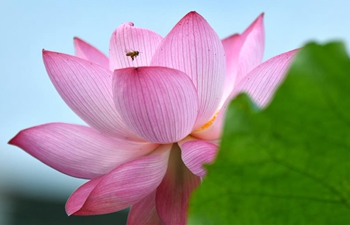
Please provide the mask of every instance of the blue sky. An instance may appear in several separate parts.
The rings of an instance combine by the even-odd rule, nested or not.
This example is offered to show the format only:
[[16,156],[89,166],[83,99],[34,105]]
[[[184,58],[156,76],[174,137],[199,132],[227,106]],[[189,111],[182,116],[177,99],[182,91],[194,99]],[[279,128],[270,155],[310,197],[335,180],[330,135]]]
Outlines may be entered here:
[[85,124],[65,104],[61,99],[47,76],[42,60],[41,51],[44,49],[73,54],[73,37],[77,36],[87,41],[107,53],[110,35],[117,26],[126,21],[134,22],[136,26],[151,29],[165,36],[177,22],[187,13],[194,10],[201,14],[206,19],[222,38],[237,32],[242,32],[260,13],[265,12],[266,49],[265,60],[280,53],[300,47],[305,43],[312,40],[321,41],[342,40],[348,43],[350,39],[350,31],[348,25],[350,18],[349,8],[350,2],[345,0],[319,0],[263,1],[259,0],[245,1],[241,0],[213,1],[206,0],[192,1],[143,1],[139,0],[125,1],[73,1],[67,0],[53,1],[18,1],[14,0],[10,1],[0,0],[0,41],[1,45],[0,58],[1,73],[0,90],[0,189],[9,188],[37,196],[66,197],[85,181],[66,176],[41,163],[17,147],[7,145],[8,140],[12,138],[17,132],[25,128],[49,122],[66,122],[80,124]]

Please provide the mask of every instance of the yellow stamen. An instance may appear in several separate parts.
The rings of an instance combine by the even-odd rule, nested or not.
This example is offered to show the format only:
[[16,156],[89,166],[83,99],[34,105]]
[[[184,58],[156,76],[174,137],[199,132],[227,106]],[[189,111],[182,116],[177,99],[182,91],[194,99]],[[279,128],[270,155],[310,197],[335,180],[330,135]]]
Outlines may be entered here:
[[205,124],[200,128],[197,130],[196,129],[196,133],[197,131],[201,131],[206,129],[212,125],[212,124],[215,120],[216,119],[219,112],[218,110],[211,119]]

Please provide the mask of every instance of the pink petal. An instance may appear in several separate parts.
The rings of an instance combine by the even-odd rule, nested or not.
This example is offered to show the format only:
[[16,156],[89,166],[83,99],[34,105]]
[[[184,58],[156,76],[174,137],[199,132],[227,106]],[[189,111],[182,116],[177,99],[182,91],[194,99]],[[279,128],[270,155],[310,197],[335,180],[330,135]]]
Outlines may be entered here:
[[112,74],[109,70],[98,65],[76,57],[54,52],[43,51],[43,57],[46,68],[52,82],[63,99],[72,110],[88,124],[102,132],[112,136],[121,137],[128,139],[138,139],[124,124],[114,106],[112,95]]
[[[86,183],[78,188],[70,197],[67,201],[66,204],[65,209],[66,207],[66,212],[69,216],[74,214],[75,212],[79,211],[84,204],[86,200],[94,189],[99,183],[101,181],[105,178],[108,174],[107,175],[98,177],[91,180]],[[86,215],[93,215],[98,213],[90,212],[92,213]]]
[[209,142],[202,140],[190,139],[186,139],[179,142],[179,147],[180,145],[182,155],[182,159],[184,163],[191,172],[196,175],[202,177],[206,174],[206,170],[203,167],[204,164],[208,164],[212,162],[215,158],[218,148],[219,147]]
[[22,131],[15,136],[9,143],[17,146],[49,166],[63,173],[76,177],[90,179],[107,173],[116,167],[126,162],[130,161],[147,154],[156,148],[157,144],[147,143],[131,143],[123,140],[113,139],[89,127],[77,125],[61,123],[51,123],[30,128]]
[[237,85],[230,95],[226,100],[220,110],[217,116],[213,121],[210,126],[203,128],[197,130],[191,133],[192,136],[200,139],[209,140],[217,140],[221,138],[222,131],[226,113],[227,107],[231,101],[237,94],[241,92],[245,92],[249,93],[258,104],[260,106],[264,107],[268,102],[277,87],[284,77],[293,57],[297,51],[295,50],[280,55],[273,58],[261,64],[253,70],[243,79],[241,83]]
[[283,80],[292,61],[295,54],[296,54],[297,50],[293,50],[279,55],[272,58],[261,64],[250,72],[234,89],[231,96],[236,96],[239,92],[244,92],[248,93],[251,98],[256,102],[258,106],[263,107],[267,105],[275,91],[277,87]]
[[194,189],[199,185],[201,181],[200,177],[194,175],[183,163],[181,159],[181,153],[177,146],[171,150],[168,169],[166,174],[162,182],[157,189],[156,196],[156,206],[159,217],[163,223],[169,225],[186,224],[188,204],[190,196]]
[[156,189],[153,192],[137,203],[132,206],[130,211],[129,213],[127,225],[141,225],[139,224],[146,225],[162,225],[162,224],[158,216],[155,204]]
[[171,31],[164,39],[158,48],[152,59],[151,65],[160,66],[164,66],[176,69],[185,72],[192,80],[198,91],[199,101],[199,113],[195,128],[196,129],[200,127],[208,121],[215,113],[218,108],[223,91],[225,79],[225,53],[220,39],[204,18],[195,12],[189,12],[184,18],[179,21]]
[[75,55],[80,58],[85,59],[89,61],[93,62],[102,66],[106,68],[109,68],[109,59],[100,51],[96,48],[84,41],[79,38],[75,37],[74,39]]
[[263,18],[264,14],[262,14],[240,35],[233,35],[227,38],[222,41],[225,51],[226,55],[226,77],[223,97],[220,102],[223,103],[232,91],[235,84],[236,84],[251,70],[255,67],[262,62],[264,50],[264,31]]
[[238,63],[239,53],[242,46],[242,39],[239,34],[235,34],[222,40],[222,43],[225,51],[226,59],[226,75],[224,87],[224,92],[222,98],[222,102],[226,100],[226,99],[232,91],[238,70]]
[[[109,61],[111,70],[129,67],[133,67],[148,66],[155,51],[162,39],[162,37],[154,32],[146,29],[140,28],[135,28],[133,23],[125,23],[119,26],[113,33],[110,40],[110,57]],[[127,52],[139,51],[139,55],[134,58],[134,61],[130,56],[126,56]]]
[[198,99],[196,90],[191,80],[187,75],[180,71],[169,68],[161,67],[142,67],[138,68],[130,68],[115,70],[113,82],[113,88],[116,108],[129,128],[138,135],[146,140],[155,143],[171,143],[180,140],[189,134],[192,129],[198,113]]
[[239,58],[238,71],[235,83],[237,84],[243,79],[245,75],[262,62],[264,50],[264,44],[265,40],[263,18],[265,14],[261,14],[241,35],[242,41],[242,46],[239,54]]
[[103,176],[91,180],[80,187],[71,195],[66,204],[66,210],[68,215],[91,215],[111,213],[125,208],[138,202],[144,198],[157,188],[165,174],[167,167],[171,145],[161,145],[155,152],[148,156],[145,156],[124,164],[120,166]]

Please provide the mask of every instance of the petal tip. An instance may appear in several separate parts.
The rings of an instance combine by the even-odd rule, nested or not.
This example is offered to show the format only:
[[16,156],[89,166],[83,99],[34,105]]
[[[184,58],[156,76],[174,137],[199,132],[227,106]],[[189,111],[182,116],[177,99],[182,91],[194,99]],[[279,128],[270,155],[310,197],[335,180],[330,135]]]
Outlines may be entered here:
[[69,216],[83,216],[90,215],[90,214],[82,212],[82,208],[76,209],[72,208],[70,209],[66,207],[66,214]]
[[254,21],[252,24],[253,25],[257,23],[261,23],[264,18],[264,13],[261,13]]
[[21,141],[20,141],[22,138],[26,130],[31,129],[29,128],[22,130],[17,133],[13,138],[8,141],[9,146],[10,145],[13,145],[19,147]]
[[74,214],[66,211],[67,216],[70,216]]
[[75,215],[75,212],[77,211],[71,210],[70,210],[66,208],[66,214],[69,216]]
[[190,17],[202,17],[198,12],[194,11],[191,11],[185,15],[182,19]]
[[57,52],[56,52],[43,49],[42,52],[43,56],[55,54],[62,54]]
[[255,20],[252,24],[252,26],[255,26],[257,24],[262,24],[263,22],[265,13],[264,12],[260,14]]
[[43,55],[47,53],[48,51],[44,49],[42,49],[42,53]]
[[79,44],[77,43],[84,41],[82,39],[76,36],[74,36],[73,39],[74,44]]
[[54,52],[46,50],[43,49],[42,51],[42,55],[44,63],[45,64],[46,63],[48,59],[52,57],[54,53],[58,53],[56,52]]
[[82,208],[82,204],[81,206],[78,202],[78,204],[74,204],[74,201],[71,201],[70,197],[66,203],[65,208],[65,210],[67,215],[70,216],[75,215],[79,215],[79,212]]
[[17,143],[16,139],[17,141],[18,135],[21,133],[19,133],[11,139],[9,140],[7,144],[17,146],[16,143]]

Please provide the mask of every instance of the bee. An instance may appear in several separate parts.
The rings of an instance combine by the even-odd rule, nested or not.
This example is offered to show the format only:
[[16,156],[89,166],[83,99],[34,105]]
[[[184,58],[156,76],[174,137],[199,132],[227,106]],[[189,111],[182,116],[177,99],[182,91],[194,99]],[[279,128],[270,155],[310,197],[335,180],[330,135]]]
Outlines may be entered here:
[[128,52],[127,51],[126,56],[130,56],[133,62],[134,60],[137,56],[138,56],[140,52],[138,51],[130,51],[132,52]]

